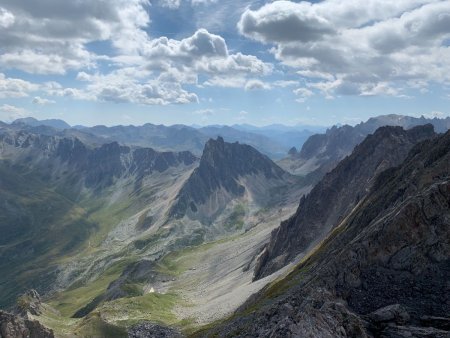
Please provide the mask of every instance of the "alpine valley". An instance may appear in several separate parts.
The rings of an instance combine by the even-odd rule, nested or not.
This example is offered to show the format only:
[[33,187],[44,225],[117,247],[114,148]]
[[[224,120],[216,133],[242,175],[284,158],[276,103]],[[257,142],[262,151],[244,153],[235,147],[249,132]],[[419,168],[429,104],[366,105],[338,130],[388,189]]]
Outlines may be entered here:
[[11,123],[0,123],[0,305],[0,337],[392,337],[450,337],[450,119],[385,115],[357,124],[330,127],[271,125],[263,128],[245,125],[199,127],[182,125],[102,126],[71,126],[61,120],[19,119]]

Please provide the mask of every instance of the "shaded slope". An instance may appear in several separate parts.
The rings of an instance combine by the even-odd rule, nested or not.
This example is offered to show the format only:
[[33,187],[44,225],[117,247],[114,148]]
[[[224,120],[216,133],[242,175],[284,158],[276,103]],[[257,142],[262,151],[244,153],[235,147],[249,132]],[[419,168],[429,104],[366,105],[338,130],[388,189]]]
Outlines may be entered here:
[[319,241],[352,210],[355,206],[367,193],[373,184],[375,176],[388,168],[398,165],[407,155],[410,149],[417,143],[434,135],[433,129],[431,125],[417,127],[406,131],[399,127],[382,127],[356,147],[353,153],[342,161],[337,167],[323,178],[313,189],[309,195],[301,200],[297,212],[288,220],[281,223],[280,227],[273,232],[270,242],[260,256],[255,271],[255,279],[266,276],[287,264],[298,255],[305,252]]
[[450,275],[450,131],[446,135],[416,145],[401,166],[387,170],[379,177],[368,195],[339,227],[284,279],[268,287],[248,301],[246,305],[229,320],[215,328],[199,332],[198,336],[270,337],[308,336],[335,337],[448,337],[450,305],[448,282]]

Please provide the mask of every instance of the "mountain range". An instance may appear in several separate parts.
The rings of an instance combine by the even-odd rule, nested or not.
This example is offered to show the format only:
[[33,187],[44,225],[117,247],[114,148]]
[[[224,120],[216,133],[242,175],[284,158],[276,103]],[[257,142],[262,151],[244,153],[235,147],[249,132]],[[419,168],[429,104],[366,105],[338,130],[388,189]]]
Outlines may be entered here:
[[[199,127],[161,126],[72,127],[59,120],[20,119],[11,124],[0,123],[0,306],[10,312],[0,312],[0,335],[13,337],[26,330],[35,337],[159,337],[206,336],[278,337],[299,336],[342,337],[447,337],[449,328],[450,186],[450,119],[428,119],[393,115],[377,117],[355,126],[334,126],[323,134],[305,135],[323,130],[319,127],[285,127],[275,125],[261,128],[244,125]],[[294,146],[302,150],[286,154]],[[283,153],[284,159],[274,162]]]
[[108,127],[100,125],[91,127],[87,127],[79,125],[72,127],[64,121],[56,119],[48,120],[39,120],[32,118],[20,118],[11,123],[10,127],[50,135],[56,135],[64,137],[76,137],[86,143],[94,145],[115,142],[126,145],[146,147],[150,147],[160,151],[190,151],[200,156],[205,143],[211,138],[223,137],[228,142],[238,142],[250,145],[274,159],[278,159],[284,157],[292,146],[301,146],[309,136],[313,135],[315,131],[323,131],[324,127],[306,126],[281,127],[276,125],[265,127],[257,127],[244,125],[224,126],[217,126],[193,127],[182,125],[176,125],[170,126],[147,124],[140,126],[118,126]]

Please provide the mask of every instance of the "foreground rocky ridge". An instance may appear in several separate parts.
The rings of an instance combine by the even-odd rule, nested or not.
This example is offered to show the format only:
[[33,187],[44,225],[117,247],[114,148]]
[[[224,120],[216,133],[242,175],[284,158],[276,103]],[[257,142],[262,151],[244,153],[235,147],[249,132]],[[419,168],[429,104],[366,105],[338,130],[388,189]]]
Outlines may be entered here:
[[42,326],[38,321],[26,319],[0,310],[0,337],[5,338],[54,338],[53,331]]
[[42,306],[39,294],[34,290],[30,290],[19,297],[18,301],[13,313],[4,312],[0,310],[0,338],[54,338],[54,334],[52,330],[45,327],[36,320],[30,317],[42,314]]
[[449,337],[450,305],[449,293],[450,261],[450,131],[444,135],[418,144],[412,149],[401,166],[384,171],[375,182],[370,193],[358,205],[353,212],[284,279],[253,296],[233,317],[217,327],[200,332],[197,336],[240,337],[300,337],[304,336],[337,337]]
[[399,165],[406,157],[411,148],[417,143],[434,136],[433,125],[426,125],[407,130],[400,127],[381,127],[373,135],[369,135],[361,144],[357,146],[351,155],[346,158],[320,181],[307,196],[302,199],[295,215],[283,222],[272,234],[270,241],[259,257],[255,272],[255,279],[267,276],[285,265],[301,254],[305,254],[324,238],[333,227],[338,225],[367,194],[375,181],[375,177],[384,170]]

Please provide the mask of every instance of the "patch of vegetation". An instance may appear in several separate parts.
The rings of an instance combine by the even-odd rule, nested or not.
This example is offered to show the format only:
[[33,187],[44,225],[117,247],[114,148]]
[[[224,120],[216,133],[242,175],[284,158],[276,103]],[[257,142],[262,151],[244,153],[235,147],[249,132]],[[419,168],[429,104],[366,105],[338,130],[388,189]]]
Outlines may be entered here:
[[178,320],[172,311],[175,305],[180,303],[180,298],[174,293],[161,294],[157,293],[150,293],[143,296],[128,298],[123,298],[104,303],[96,312],[101,313],[103,318],[109,322],[122,327],[128,327],[143,321],[149,321],[167,325],[174,325]]
[[95,313],[83,319],[78,325],[75,330],[75,335],[80,336],[86,338],[112,338],[110,337],[119,338],[124,338],[128,337],[126,328],[117,326],[104,321],[99,313]]
[[143,286],[142,284],[132,283],[127,283],[120,286],[121,290],[127,294],[127,297],[138,297],[143,295]]
[[114,264],[110,267],[96,280],[90,282],[83,286],[77,285],[72,286],[71,288],[59,294],[52,298],[49,304],[61,312],[62,315],[66,317],[71,317],[80,309],[84,307],[105,292],[110,283],[117,279],[121,274],[126,266],[130,263],[130,260],[124,260]]
[[21,295],[17,300],[16,304],[19,310],[23,311],[21,312],[27,312],[30,307],[32,301],[30,297],[27,295]]

